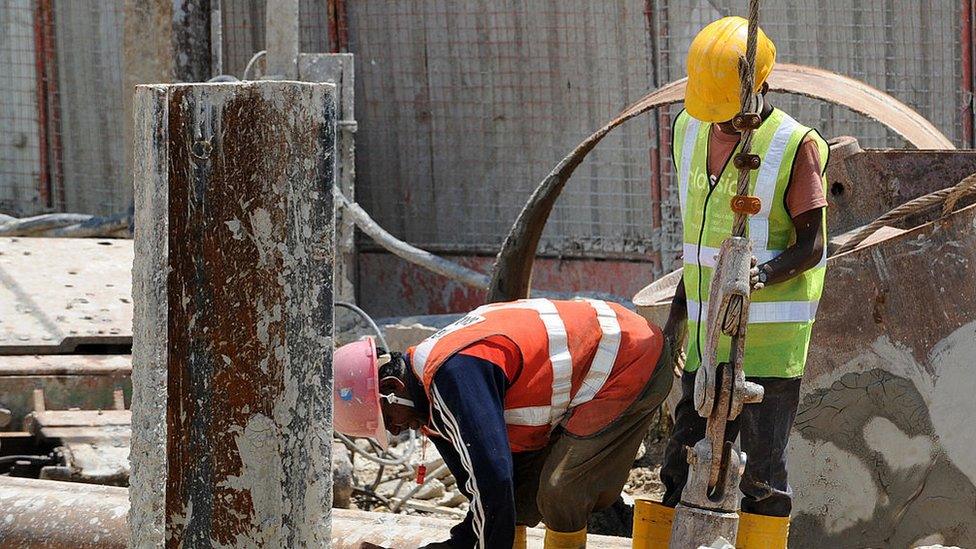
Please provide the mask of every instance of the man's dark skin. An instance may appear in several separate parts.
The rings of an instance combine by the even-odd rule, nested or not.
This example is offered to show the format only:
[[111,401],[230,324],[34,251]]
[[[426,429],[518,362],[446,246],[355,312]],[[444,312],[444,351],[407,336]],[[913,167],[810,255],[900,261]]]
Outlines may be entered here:
[[[816,266],[822,259],[824,250],[823,227],[823,208],[818,208],[798,215],[792,219],[796,235],[796,242],[770,261],[757,266],[753,258],[754,267],[751,272],[753,291],[759,291],[765,286],[758,281],[759,271],[765,271],[766,275],[765,285],[776,284],[790,279]],[[667,321],[663,329],[664,336],[676,354],[681,349],[680,345],[687,319],[686,292],[683,279],[679,279]],[[739,134],[729,121],[718,124],[719,130],[728,135]],[[765,101],[761,117],[765,119],[774,108]],[[768,90],[768,84],[764,84],[761,92],[764,97]]]

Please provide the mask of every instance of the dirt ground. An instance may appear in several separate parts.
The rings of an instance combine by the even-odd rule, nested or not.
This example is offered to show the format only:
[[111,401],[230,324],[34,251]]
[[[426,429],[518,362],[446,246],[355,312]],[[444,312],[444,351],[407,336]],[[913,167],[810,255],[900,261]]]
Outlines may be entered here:
[[639,457],[631,471],[627,482],[624,487],[624,493],[632,497],[650,498],[660,500],[663,495],[664,488],[660,481],[659,474],[667,441],[667,435],[658,434],[645,440],[643,456]]
[[[591,534],[626,536],[631,535],[633,515],[633,499],[646,497],[660,499],[663,494],[659,473],[670,427],[666,417],[662,420],[659,415],[635,460],[621,497],[611,508],[592,514],[588,529]],[[388,511],[415,486],[415,468],[406,466],[382,467],[355,455],[352,459],[354,482],[358,487],[352,495],[352,507],[365,510]],[[459,492],[452,476],[443,470],[431,486],[412,496],[411,503],[398,511],[410,514],[437,516],[458,519],[462,518],[467,510],[467,502]],[[421,461],[421,448],[418,440],[410,461],[413,465],[425,461],[428,466],[428,474],[433,474],[443,462],[432,445],[428,445],[425,458]],[[407,445],[402,442],[391,446],[392,453],[400,454]],[[357,446],[364,451],[368,449],[366,441],[358,441]]]

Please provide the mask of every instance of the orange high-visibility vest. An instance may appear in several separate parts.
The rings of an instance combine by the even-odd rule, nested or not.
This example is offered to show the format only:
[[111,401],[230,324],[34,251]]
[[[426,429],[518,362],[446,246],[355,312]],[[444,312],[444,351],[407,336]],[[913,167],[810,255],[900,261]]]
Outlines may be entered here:
[[650,326],[643,318],[619,305],[598,300],[559,301],[544,299],[529,299],[482,306],[408,350],[414,374],[420,379],[429,398],[434,375],[444,362],[463,349],[489,337],[500,336],[511,340],[522,355],[522,364],[499,364],[510,384],[505,394],[504,412],[511,450],[517,452],[541,449],[546,445],[553,429],[561,425],[569,433],[578,436],[592,435],[609,425],[641,394],[655,368],[663,346],[663,337],[659,328]]

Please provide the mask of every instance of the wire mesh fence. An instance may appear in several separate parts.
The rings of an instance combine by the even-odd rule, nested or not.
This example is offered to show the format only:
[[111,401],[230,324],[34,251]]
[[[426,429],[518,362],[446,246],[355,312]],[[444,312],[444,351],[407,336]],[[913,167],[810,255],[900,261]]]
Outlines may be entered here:
[[[650,90],[644,2],[632,0],[496,3],[473,1],[387,2],[380,0],[362,0],[348,3],[350,51],[358,55],[359,116],[357,188],[372,213],[395,234],[434,249],[494,252],[535,186],[567,152],[626,105]],[[642,256],[653,248],[649,126],[646,120],[633,122],[611,135],[588,158],[558,201],[540,246],[548,254],[620,255]]]
[[[221,5],[223,55],[222,60],[224,73],[241,77],[248,62],[255,53],[264,50],[267,13],[267,0],[224,0]],[[333,51],[333,47],[330,41],[330,21],[334,10],[335,0],[299,0],[299,35],[300,51],[308,53]]]
[[35,10],[31,0],[3,0],[0,4],[0,95],[0,187],[0,212],[17,215],[24,211],[35,211],[50,206],[42,197],[42,190],[46,192],[49,179],[46,173],[41,172],[47,168],[47,162],[42,162],[46,147],[42,147],[42,139],[46,137],[46,132],[42,130],[42,113],[47,104],[43,97],[46,77],[38,65],[36,47],[40,45],[42,62],[44,58],[43,42],[37,44],[35,38]]
[[[299,36],[302,52],[328,51],[345,48],[357,55],[358,197],[381,224],[408,241],[440,251],[494,253],[535,186],[566,153],[625,106],[656,87],[683,76],[686,51],[696,31],[716,17],[745,12],[746,0],[627,0],[497,3],[474,0],[300,0]],[[130,181],[122,172],[122,66],[123,0],[0,0],[0,211],[21,215],[59,209],[104,214],[128,207]],[[972,70],[965,71],[973,31],[963,16],[965,2],[765,0],[762,26],[776,43],[780,61],[822,67],[874,85],[917,109],[959,146],[971,139]],[[637,119],[610,134],[577,170],[554,209],[539,249],[555,256],[617,257],[661,261],[666,269],[679,251],[680,222],[674,198],[668,138],[670,119],[680,105]],[[240,76],[249,59],[263,48],[267,0],[222,0],[222,72]],[[903,146],[900,139],[880,126],[844,108],[796,96],[774,96],[774,103],[827,136],[854,134],[864,146]]]
[[17,216],[67,210],[106,215],[125,207],[127,179],[123,177],[121,54],[123,11],[122,0],[0,0],[0,211]]

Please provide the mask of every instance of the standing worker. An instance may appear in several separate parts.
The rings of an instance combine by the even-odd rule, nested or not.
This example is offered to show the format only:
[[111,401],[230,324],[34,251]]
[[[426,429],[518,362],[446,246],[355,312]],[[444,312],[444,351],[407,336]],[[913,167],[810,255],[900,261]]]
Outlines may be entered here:
[[611,505],[619,496],[654,412],[670,390],[672,375],[668,368],[657,368],[664,341],[660,330],[620,305],[597,300],[553,301],[544,298],[484,305],[410,349],[406,355],[376,349],[370,338],[343,346],[334,353],[334,429],[350,436],[368,436],[385,446],[387,430],[395,435],[406,429],[425,429],[471,504],[466,518],[451,530],[451,539],[428,547],[525,548],[525,527],[546,523],[545,548],[584,548],[589,513]]
[[[762,124],[752,135],[752,152],[761,158],[760,169],[751,171],[750,194],[761,199],[761,211],[748,219],[748,234],[755,255],[743,367],[747,380],[763,385],[765,395],[761,403],[748,405],[726,429],[727,440],[739,435],[747,459],[740,485],[742,496],[737,548],[786,548],[793,494],[788,483],[785,452],[798,405],[800,384],[825,272],[827,144],[817,131],[805,127],[766,101],[767,80],[775,61],[775,46],[759,29],[755,62],[755,93]],[[682,393],[660,475],[666,490],[659,513],[672,515],[688,476],[687,450],[705,436],[706,420],[697,413],[694,402],[695,371],[699,368],[705,343],[710,282],[719,248],[730,235],[735,214],[730,205],[737,188],[738,171],[727,166],[740,148],[739,134],[730,121],[741,111],[739,59],[745,56],[749,22],[741,17],[725,17],[706,26],[692,42],[688,58],[688,77],[684,110],[676,118],[672,138],[672,154],[678,177],[683,224],[683,278],[676,290],[664,332],[665,339],[677,350],[682,329],[687,322],[687,356],[681,381]],[[729,337],[722,336],[720,356],[728,355]]]

